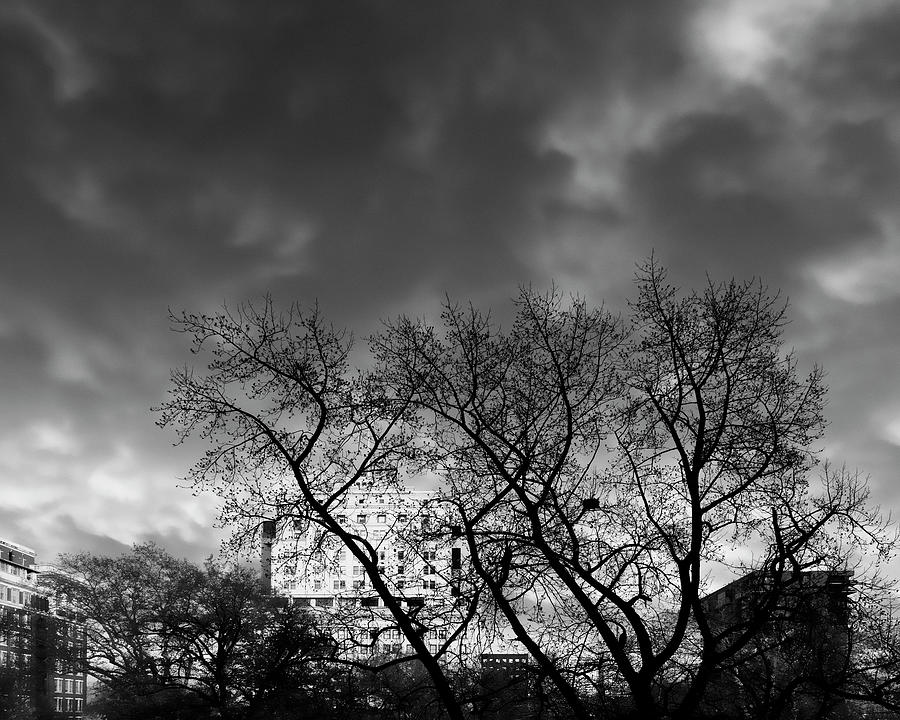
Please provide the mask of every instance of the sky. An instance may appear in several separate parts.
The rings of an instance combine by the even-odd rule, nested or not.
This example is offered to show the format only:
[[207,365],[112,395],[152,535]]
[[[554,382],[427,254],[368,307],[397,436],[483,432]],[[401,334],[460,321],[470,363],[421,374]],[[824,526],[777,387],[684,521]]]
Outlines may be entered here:
[[824,456],[871,475],[872,500],[891,512],[900,501],[900,3],[876,0],[658,0],[459,2],[159,0],[153,2],[6,0],[0,14],[0,535],[35,548],[44,562],[63,552],[119,552],[150,539],[197,561],[217,551],[216,500],[182,487],[197,446],[173,447],[174,434],[157,428],[150,407],[164,399],[170,370],[191,361],[185,338],[170,331],[169,310],[211,311],[270,293],[278,303],[318,301],[325,314],[361,338],[398,313],[433,313],[445,294],[504,312],[520,285],[557,286],[618,309],[631,294],[635,266],[653,252],[675,283],[690,289],[712,279],[758,277],[792,302],[786,340],[804,369],[823,364],[830,388]]

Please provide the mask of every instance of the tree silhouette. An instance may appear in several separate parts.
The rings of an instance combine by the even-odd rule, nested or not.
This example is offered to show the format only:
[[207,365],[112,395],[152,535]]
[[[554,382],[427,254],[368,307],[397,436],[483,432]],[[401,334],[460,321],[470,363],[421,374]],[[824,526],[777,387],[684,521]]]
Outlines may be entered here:
[[271,716],[271,709],[281,703],[285,692],[295,698],[316,683],[318,669],[333,653],[333,645],[305,612],[277,601],[261,590],[258,578],[243,568],[223,569],[211,563],[202,568],[175,558],[154,544],[137,545],[130,554],[114,558],[80,554],[61,556],[58,571],[47,580],[53,592],[84,620],[88,636],[84,669],[100,681],[102,704],[107,717],[156,716],[202,717],[212,712],[222,718],[237,720]]
[[[817,465],[825,389],[820,368],[801,376],[794,355],[782,347],[788,307],[757,282],[708,283],[701,291],[680,293],[651,259],[638,269],[635,296],[625,319],[558,292],[520,291],[512,326],[501,329],[489,314],[448,300],[438,325],[401,316],[371,340],[372,367],[354,370],[350,337],[327,326],[317,309],[276,314],[270,301],[214,316],[182,314],[174,322],[210,360],[204,374],[187,368],[173,374],[172,398],[160,408],[160,424],[206,439],[210,449],[192,471],[192,482],[224,498],[223,518],[248,539],[264,521],[292,519],[315,527],[323,540],[348,548],[427,673],[449,717],[462,719],[465,699],[453,684],[443,661],[467,627],[507,628],[531,656],[536,670],[578,719],[594,716],[598,695],[609,711],[634,712],[642,718],[689,718],[697,713],[712,681],[763,632],[779,603],[812,570],[852,570],[865,577],[865,558],[888,556],[896,538],[880,515],[869,507],[865,480],[856,474]],[[438,479],[428,507],[432,524],[405,539],[410,543],[448,536],[461,539],[466,547],[465,573],[446,571],[460,601],[439,609],[451,631],[438,652],[430,651],[422,636],[425,615],[401,603],[397,587],[379,568],[377,549],[337,512],[350,491],[374,488],[402,493],[402,478],[421,473]],[[728,580],[749,574],[765,579],[751,609],[736,622],[722,625],[703,603],[713,577]]]

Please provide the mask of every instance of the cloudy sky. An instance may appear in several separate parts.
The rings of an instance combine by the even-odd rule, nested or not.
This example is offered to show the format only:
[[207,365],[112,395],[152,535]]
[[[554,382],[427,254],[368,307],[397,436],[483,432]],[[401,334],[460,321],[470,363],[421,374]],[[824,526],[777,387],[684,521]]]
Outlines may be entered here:
[[654,250],[680,285],[716,278],[759,276],[793,302],[789,340],[805,366],[824,364],[831,385],[827,455],[872,474],[873,496],[887,509],[900,506],[900,84],[900,3],[875,0],[488,2],[269,1],[195,0],[150,2],[7,0],[0,13],[0,535],[31,545],[47,560],[64,550],[116,551],[135,541],[154,539],[196,560],[216,550],[215,501],[177,487],[197,449],[172,447],[173,435],[155,428],[149,408],[165,395],[169,368],[189,361],[185,340],[169,331],[168,309],[210,310],[271,292],[279,301],[319,299],[325,313],[363,337],[382,317],[430,311],[444,293],[502,308],[521,283],[550,284],[619,306],[628,295],[635,264]]

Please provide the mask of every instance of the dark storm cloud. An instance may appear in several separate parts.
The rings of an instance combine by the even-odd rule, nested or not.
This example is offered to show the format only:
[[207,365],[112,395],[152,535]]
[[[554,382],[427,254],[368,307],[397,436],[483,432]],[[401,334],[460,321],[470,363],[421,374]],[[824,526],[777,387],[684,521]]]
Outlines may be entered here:
[[877,232],[869,215],[857,199],[835,191],[827,182],[794,186],[795,176],[783,168],[779,156],[790,140],[779,135],[780,120],[771,121],[767,107],[755,113],[753,106],[743,113],[696,113],[677,117],[665,126],[652,150],[637,150],[629,161],[627,178],[636,199],[634,203],[667,251],[666,258],[689,278],[699,268],[718,277],[731,275],[737,266],[742,276],[764,276],[776,286],[793,284],[797,279],[789,276],[800,269],[804,261],[854,240],[871,239]]
[[838,177],[845,183],[851,184],[857,192],[860,200],[867,198],[873,201],[882,202],[889,199],[900,177],[900,160],[897,146],[891,135],[891,131],[884,117],[871,117],[856,121],[837,121],[828,128],[823,139],[827,155],[824,171]]
[[[513,252],[516,244],[534,242],[533,229],[541,208],[568,178],[570,160],[541,146],[543,126],[573,89],[600,93],[612,82],[657,83],[678,67],[678,14],[662,2],[638,12],[631,3],[571,4],[564,13],[541,4],[271,3],[264,12],[248,13],[241,3],[142,4],[137,8],[97,1],[85,7],[53,6],[45,19],[72,44],[84,64],[87,88],[56,114],[65,136],[61,150],[70,170],[54,180],[73,204],[72,184],[93,181],[117,232],[127,230],[151,263],[170,253],[173,273],[222,287],[229,276],[239,297],[282,274],[293,288],[299,275],[312,291],[348,308],[403,287],[412,273],[431,285],[466,288],[488,282],[514,286],[528,271]],[[260,272],[255,285],[244,271],[249,266]],[[149,280],[139,277],[140,288],[152,289]]]
[[[186,362],[185,347],[168,331],[167,308],[214,309],[272,292],[280,301],[320,298],[326,313],[363,335],[386,313],[427,311],[444,291],[483,304],[504,302],[521,282],[546,285],[555,274],[565,287],[616,300],[627,290],[634,264],[654,248],[678,282],[691,285],[704,277],[758,274],[793,297],[799,319],[792,339],[840,374],[853,354],[828,323],[852,321],[859,301],[872,313],[853,342],[867,343],[880,331],[880,353],[893,350],[887,309],[895,251],[886,223],[897,179],[896,79],[898,14],[889,4],[846,10],[813,3],[800,32],[749,49],[766,57],[746,76],[729,75],[733,52],[717,57],[697,39],[698,21],[710,16],[713,40],[744,22],[736,38],[774,35],[792,3],[756,17],[740,2],[490,2],[269,2],[253,6],[234,0],[126,3],[115,0],[63,3],[50,1],[9,3],[0,10],[0,226],[0,366],[6,431],[0,483],[16,490],[15,508],[28,506],[20,476],[39,478],[30,489],[45,519],[34,524],[48,537],[92,547],[153,537],[196,559],[213,549],[214,533],[203,530],[212,510],[171,489],[190,463],[192,448],[171,449],[146,412],[164,393],[168,369]],[[865,288],[846,270],[876,263],[880,280]],[[883,398],[875,418],[892,418],[885,394],[866,384],[858,396]],[[53,500],[76,511],[52,527]],[[871,448],[883,460],[896,452],[881,435]]]
[[774,36],[776,45],[765,71],[720,85],[714,102],[702,95],[663,114],[651,139],[627,153],[624,168],[625,194],[636,217],[632,238],[637,246],[653,245],[681,284],[697,284],[708,271],[714,278],[758,276],[793,300],[788,342],[798,346],[802,363],[824,362],[830,383],[826,457],[871,471],[877,498],[891,506],[897,503],[896,469],[900,442],[900,396],[895,379],[900,375],[900,270],[900,226],[896,209],[900,128],[896,120],[900,106],[900,8],[894,3],[872,3],[829,7],[792,35]]
[[[188,466],[183,457],[166,452],[145,411],[163,392],[167,368],[183,363],[183,350],[167,332],[166,307],[211,308],[271,291],[285,299],[321,297],[332,314],[364,331],[405,301],[446,291],[496,300],[535,274],[521,248],[536,244],[547,225],[543,209],[556,205],[573,169],[573,159],[543,143],[545,126],[573,93],[601,93],[613,84],[652,85],[678,71],[681,10],[654,2],[640,12],[630,3],[572,3],[562,12],[540,3],[268,3],[252,12],[240,2],[128,3],[98,1],[74,5],[50,2],[10,4],[0,15],[0,136],[6,161],[0,170],[5,262],[0,266],[5,383],[10,451],[4,461],[4,484],[24,472],[36,478],[45,496],[85,508],[77,530],[66,521],[44,531],[50,545],[70,541],[101,548],[104,537],[168,537],[201,544],[203,533],[156,530],[170,513],[154,497]],[[192,524],[186,515],[171,522]]]
[[661,249],[664,261],[678,267],[685,277],[694,279],[698,268],[718,276],[734,274],[763,276],[772,284],[794,290],[801,288],[803,274],[811,262],[847,252],[852,245],[859,252],[870,252],[884,240],[878,221],[879,203],[895,196],[898,151],[896,128],[888,125],[898,109],[897,81],[900,76],[900,14],[895,4],[870,3],[845,8],[830,7],[789,32],[778,33],[778,19],[791,13],[790,5],[772,13],[769,42],[775,45],[765,71],[759,76],[741,77],[719,89],[716,99],[697,94],[694,107],[679,108],[665,116],[650,143],[634,148],[626,160],[624,176],[631,205],[639,216],[644,242]]

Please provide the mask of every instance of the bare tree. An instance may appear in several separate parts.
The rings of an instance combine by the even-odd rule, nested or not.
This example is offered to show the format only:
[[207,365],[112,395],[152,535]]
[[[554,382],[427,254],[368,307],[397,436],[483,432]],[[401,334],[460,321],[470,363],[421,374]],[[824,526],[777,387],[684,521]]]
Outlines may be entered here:
[[[176,427],[182,438],[198,433],[211,447],[190,473],[195,486],[212,490],[224,499],[223,521],[239,529],[238,539],[253,539],[264,521],[291,522],[316,538],[303,548],[302,563],[319,561],[336,547],[345,548],[364,571],[368,585],[381,600],[391,623],[378,630],[399,629],[414,651],[411,656],[390,658],[369,668],[385,668],[415,659],[421,662],[450,718],[462,720],[462,705],[440,660],[474,616],[478,605],[477,593],[464,602],[427,606],[409,602],[406,592],[381,570],[377,543],[346,517],[346,499],[356,491],[403,495],[401,469],[416,458],[420,430],[406,398],[387,394],[378,374],[358,372],[349,365],[353,338],[330,327],[315,308],[306,313],[298,305],[279,315],[268,299],[259,307],[248,305],[215,316],[184,314],[174,319],[176,330],[191,336],[194,353],[205,353],[210,360],[205,374],[186,368],[173,374],[171,397],[160,409],[160,425]],[[344,626],[363,625],[375,614],[358,603],[342,606]],[[423,633],[438,621],[452,629],[439,649],[429,649]],[[415,546],[418,525],[411,521],[405,526],[410,546]]]
[[[665,281],[665,274],[651,262],[639,274],[639,296],[632,309],[639,336],[625,375],[633,395],[616,434],[625,472],[637,502],[632,504],[647,520],[646,534],[657,539],[656,567],[664,567],[672,580],[671,609],[674,621],[661,642],[649,643],[639,622],[631,624],[642,658],[640,680],[664,670],[666,661],[674,658],[692,627],[699,636],[699,656],[680,704],[680,714],[691,715],[717,666],[740,652],[768,621],[783,596],[792,594],[808,570],[862,570],[863,556],[887,557],[896,540],[886,521],[868,503],[868,486],[859,475],[829,468],[813,475],[817,457],[812,444],[822,436],[825,387],[819,367],[799,378],[795,356],[781,349],[787,306],[757,283],[709,283],[702,293],[692,292],[681,298]],[[705,574],[718,567],[740,575],[757,574],[765,591],[758,594],[750,612],[733,625],[712,622],[703,600]]]
[[[665,273],[651,261],[640,269],[628,332],[601,310],[590,310],[582,300],[522,291],[516,323],[508,334],[493,326],[486,315],[447,303],[441,328],[401,317],[376,339],[381,374],[399,396],[410,398],[433,445],[432,457],[445,478],[447,511],[464,529],[474,570],[514,633],[581,718],[590,715],[579,689],[589,683],[623,685],[640,717],[688,717],[695,712],[715,671],[756,636],[782,595],[811,568],[844,568],[867,549],[885,555],[894,540],[880,516],[866,505],[867,489],[858,476],[829,470],[814,478],[814,442],[822,435],[824,386],[819,368],[800,379],[794,357],[781,349],[787,307],[756,283],[713,284],[682,296],[665,282]],[[752,614],[727,628],[712,622],[702,602],[710,572],[762,573],[766,589]]]
[[[369,373],[352,371],[350,339],[326,326],[317,312],[276,315],[270,303],[216,316],[181,315],[175,325],[212,358],[203,376],[186,369],[173,375],[173,398],[161,408],[161,423],[207,439],[212,448],[194,470],[192,480],[225,498],[224,520],[253,531],[264,519],[292,519],[318,529],[323,545],[335,542],[349,549],[428,674],[450,717],[463,717],[462,702],[441,663],[456,638],[475,620],[512,633],[574,717],[586,719],[597,713],[591,693],[647,718],[689,717],[698,711],[714,677],[757,639],[780,601],[813,569],[863,570],[863,557],[889,554],[895,539],[886,522],[867,503],[867,486],[860,476],[827,468],[815,473],[825,389],[818,367],[802,378],[794,356],[782,348],[787,306],[758,283],[709,283],[702,291],[681,293],[667,283],[663,272],[652,260],[640,268],[627,322],[579,298],[522,289],[511,328],[501,329],[486,312],[447,301],[440,324],[400,317],[370,341],[376,365]],[[421,638],[429,616],[403,603],[403,593],[379,569],[377,546],[340,519],[339,510],[348,493],[373,483],[396,488],[404,475],[426,471],[440,480],[429,509],[437,521],[415,539],[451,535],[465,541],[468,575],[447,573],[460,598],[447,616],[454,630],[436,653]],[[747,613],[727,624],[703,602],[711,582],[746,575],[760,578],[760,590]]]
[[111,710],[118,707],[126,717],[145,706],[162,714],[186,712],[192,717],[211,713],[219,717],[240,720],[272,716],[271,711],[286,693],[312,693],[320,678],[321,668],[334,654],[334,644],[302,609],[274,603],[272,597],[262,591],[257,576],[243,568],[223,569],[211,563],[202,568],[173,557],[156,545],[147,544],[117,558],[78,554],[61,556],[58,568],[43,580],[52,593],[85,622],[87,655],[65,658],[98,679],[108,706],[105,715],[117,717]]
[[441,329],[402,317],[374,340],[380,375],[396,395],[412,398],[422,432],[428,432],[433,466],[445,479],[441,499],[447,524],[458,525],[466,540],[471,567],[492,605],[579,718],[589,715],[572,669],[559,663],[567,654],[563,638],[587,653],[580,607],[575,618],[568,613],[587,596],[581,582],[565,566],[585,552],[578,528],[598,490],[598,478],[589,469],[601,452],[620,387],[615,367],[623,337],[621,321],[601,309],[590,309],[582,299],[570,303],[556,290],[545,296],[523,289],[517,301],[517,316],[510,332],[503,331],[477,309],[446,303]]

